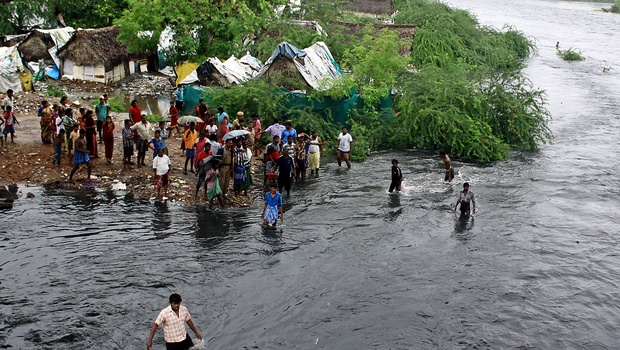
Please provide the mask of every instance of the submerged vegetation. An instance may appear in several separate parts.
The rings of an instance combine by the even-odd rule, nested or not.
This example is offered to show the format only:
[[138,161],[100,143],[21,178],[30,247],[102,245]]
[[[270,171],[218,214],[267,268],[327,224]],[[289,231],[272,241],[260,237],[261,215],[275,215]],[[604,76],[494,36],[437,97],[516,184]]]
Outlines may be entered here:
[[620,1],[616,0],[614,4],[609,8],[602,8],[603,11],[606,12],[620,14]]
[[580,61],[585,59],[581,52],[575,49],[571,48],[570,48],[566,50],[559,50],[558,48],[557,52],[558,56],[565,60],[570,61]]

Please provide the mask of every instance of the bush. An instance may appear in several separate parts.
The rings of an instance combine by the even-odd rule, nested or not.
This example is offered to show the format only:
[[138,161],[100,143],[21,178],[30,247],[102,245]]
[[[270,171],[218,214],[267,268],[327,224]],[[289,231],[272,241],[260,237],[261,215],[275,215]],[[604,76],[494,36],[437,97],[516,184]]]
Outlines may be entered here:
[[47,95],[52,97],[56,97],[59,98],[65,96],[66,94],[63,89],[59,85],[51,83],[53,84],[47,84]]
[[557,52],[558,56],[565,60],[570,61],[580,61],[585,59],[581,52],[572,48],[570,48],[566,50],[559,50],[558,48]]
[[615,5],[614,3],[610,8],[603,8],[601,9],[605,12],[611,13],[615,13],[620,14],[620,1],[616,1]]

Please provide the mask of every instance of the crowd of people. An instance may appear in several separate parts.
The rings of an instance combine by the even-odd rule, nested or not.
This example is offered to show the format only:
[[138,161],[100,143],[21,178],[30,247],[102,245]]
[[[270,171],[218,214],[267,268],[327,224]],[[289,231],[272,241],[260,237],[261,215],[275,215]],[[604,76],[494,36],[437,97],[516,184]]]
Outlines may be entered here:
[[[257,113],[246,118],[247,108],[237,112],[233,120],[221,106],[213,114],[202,98],[194,109],[194,116],[180,116],[185,104],[182,86],[178,86],[174,93],[174,100],[170,101],[169,122],[161,121],[152,125],[142,111],[137,100],[133,100],[129,109],[129,118],[124,120],[121,135],[123,150],[123,170],[145,167],[148,151],[152,150],[152,166],[158,198],[167,198],[172,166],[169,143],[174,132],[180,140],[180,148],[184,155],[183,175],[193,174],[197,177],[194,198],[199,201],[200,189],[204,188],[204,196],[211,208],[216,200],[223,209],[228,201],[231,189],[234,197],[246,196],[253,183],[251,167],[253,158],[261,160],[264,171],[263,185],[266,190],[262,217],[265,225],[275,225],[278,219],[283,220],[282,199],[283,190],[289,195],[294,182],[306,180],[308,167],[312,176],[319,176],[321,156],[324,144],[316,129],[309,134],[297,132],[284,114],[264,131]],[[73,177],[81,165],[85,164],[90,181],[92,169],[91,160],[99,158],[98,145],[103,145],[106,165],[111,165],[114,152],[116,126],[110,114],[111,110],[108,97],[105,93],[92,110],[70,104],[66,96],[61,98],[57,104],[41,101],[38,111],[40,122],[42,143],[53,145],[54,153],[52,164],[60,166],[64,155],[74,163],[68,180],[73,181]],[[4,126],[0,140],[7,143],[9,134],[14,144],[15,124],[20,125],[14,114],[14,92],[8,89],[7,96],[2,102],[3,114],[0,120],[0,126]],[[337,142],[337,162],[340,167],[343,162],[350,168],[350,155],[354,142],[346,127],[342,127]],[[392,182],[388,191],[401,190],[402,176],[397,160],[392,160]],[[445,180],[449,182],[455,177],[451,161],[445,152],[439,152],[446,169]],[[468,203],[473,200],[473,193],[465,191],[465,196],[457,203],[469,213]],[[264,149],[259,144],[259,140],[264,137],[270,141]]]

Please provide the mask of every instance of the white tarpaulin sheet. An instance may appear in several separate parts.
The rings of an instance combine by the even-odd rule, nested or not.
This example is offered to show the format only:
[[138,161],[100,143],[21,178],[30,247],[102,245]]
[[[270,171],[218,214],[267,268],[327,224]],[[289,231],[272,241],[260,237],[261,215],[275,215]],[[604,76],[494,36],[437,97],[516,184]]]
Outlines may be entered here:
[[307,48],[300,50],[291,44],[284,42],[279,45],[270,58],[266,61],[265,65],[256,77],[262,76],[268,70],[270,65],[277,59],[282,57],[293,61],[297,69],[307,83],[313,88],[317,90],[327,90],[332,87],[333,83],[344,76],[332,56],[328,48],[324,42],[318,42]]
[[[239,84],[248,81],[255,77],[258,72],[262,67],[262,63],[256,58],[247,53],[243,58],[237,59],[234,55],[224,62],[221,61],[217,58],[213,57],[208,59],[207,62],[211,64],[211,66],[225,78],[228,84]],[[190,84],[199,80],[198,78],[197,71],[194,71],[185,78],[180,84]]]
[[5,91],[12,88],[16,92],[21,92],[22,90],[20,74],[24,69],[21,57],[15,45],[11,47],[0,47],[0,90]]

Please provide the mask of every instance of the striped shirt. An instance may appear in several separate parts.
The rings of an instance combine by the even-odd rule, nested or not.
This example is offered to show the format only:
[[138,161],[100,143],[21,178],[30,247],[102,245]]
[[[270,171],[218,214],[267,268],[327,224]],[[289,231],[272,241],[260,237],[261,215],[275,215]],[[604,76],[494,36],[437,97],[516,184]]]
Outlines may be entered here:
[[126,148],[133,148],[133,138],[132,140],[133,135],[134,135],[132,130],[129,128],[125,127],[124,129],[123,127],[122,134],[123,146]]
[[186,307],[180,305],[179,308],[179,316],[173,311],[171,306],[167,307],[160,312],[155,322],[158,326],[163,325],[164,339],[167,343],[173,343],[185,341],[187,334],[185,327],[185,323],[191,319],[191,317]]

